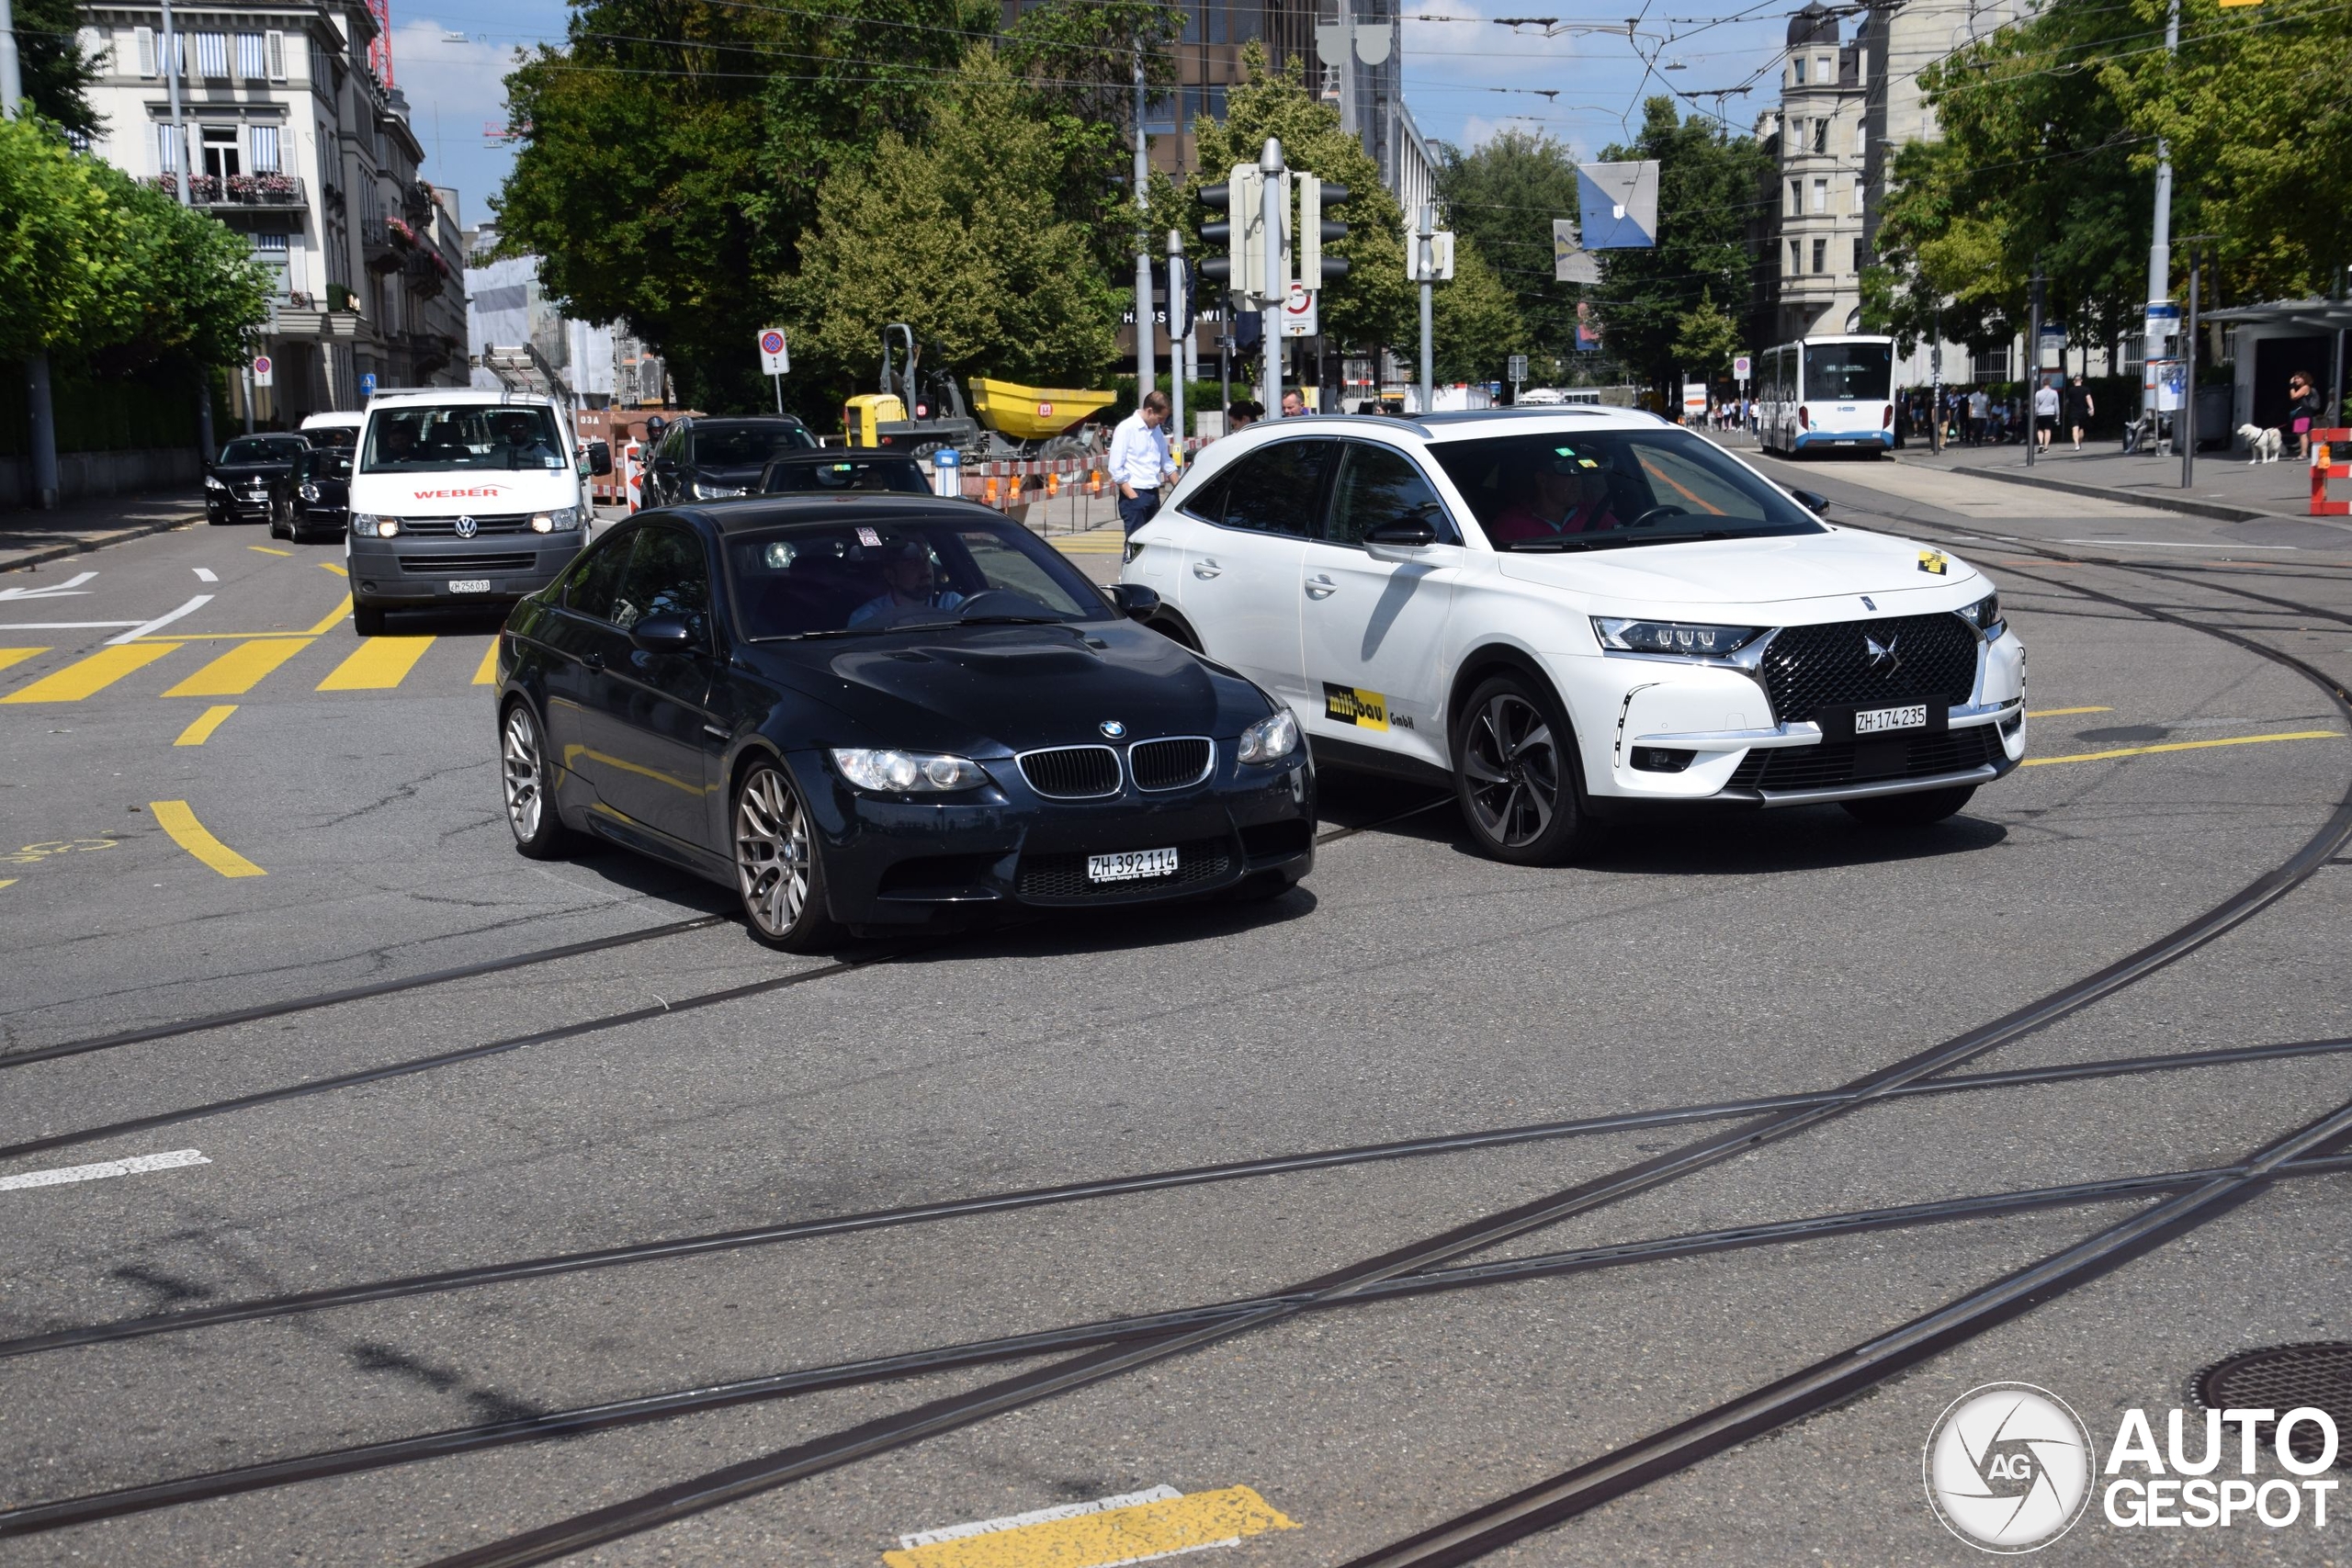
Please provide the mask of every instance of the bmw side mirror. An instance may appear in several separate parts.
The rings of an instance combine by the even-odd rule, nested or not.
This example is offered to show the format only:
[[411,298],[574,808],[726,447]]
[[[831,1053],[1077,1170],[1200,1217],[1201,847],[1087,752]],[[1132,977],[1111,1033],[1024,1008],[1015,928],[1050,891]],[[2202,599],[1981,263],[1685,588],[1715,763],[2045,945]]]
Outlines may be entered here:
[[1137,620],[1147,619],[1160,606],[1161,599],[1156,591],[1144,585],[1120,582],[1110,585],[1108,592],[1114,604],[1122,614]]
[[668,615],[656,615],[642,618],[630,628],[630,638],[635,648],[649,653],[680,653],[687,650],[694,643],[693,632],[683,618]]
[[1367,531],[1363,538],[1367,544],[1401,547],[1416,547],[1434,544],[1437,539],[1437,532],[1425,514],[1417,512],[1401,518],[1377,525]]
[[1802,490],[1792,490],[1790,493],[1802,504],[1817,515],[1825,514],[1830,506],[1829,500],[1818,493]]

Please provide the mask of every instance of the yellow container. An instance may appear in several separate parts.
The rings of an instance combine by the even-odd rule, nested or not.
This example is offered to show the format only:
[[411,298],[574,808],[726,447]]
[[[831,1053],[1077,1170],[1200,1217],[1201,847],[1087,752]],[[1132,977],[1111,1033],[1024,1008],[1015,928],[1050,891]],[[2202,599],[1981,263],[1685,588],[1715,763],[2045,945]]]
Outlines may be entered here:
[[1115,391],[1038,388],[975,376],[969,382],[973,412],[989,428],[1016,440],[1039,440],[1068,431],[1116,400]]

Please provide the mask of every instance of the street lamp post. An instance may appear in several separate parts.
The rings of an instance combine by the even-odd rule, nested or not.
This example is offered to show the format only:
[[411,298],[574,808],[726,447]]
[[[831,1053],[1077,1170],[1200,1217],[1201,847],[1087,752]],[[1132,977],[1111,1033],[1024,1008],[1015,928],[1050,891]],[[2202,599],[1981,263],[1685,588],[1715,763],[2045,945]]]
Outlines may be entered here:
[[1136,206],[1137,237],[1135,270],[1135,314],[1137,409],[1155,386],[1154,330],[1152,312],[1152,267],[1148,243],[1148,148],[1146,130],[1147,98],[1145,59],[1140,37],[1135,47],[1133,72],[1134,143],[1133,157],[1134,191]]
[[1414,238],[1416,271],[1419,279],[1419,305],[1420,412],[1425,416],[1433,411],[1433,294],[1435,210],[1433,206],[1426,203],[1419,209],[1417,231]]
[[1269,412],[1279,413],[1282,402],[1281,365],[1283,318],[1288,269],[1283,231],[1286,223],[1283,150],[1278,139],[1269,137],[1263,144],[1260,164],[1263,189],[1261,210],[1264,238],[1264,284],[1261,404]]

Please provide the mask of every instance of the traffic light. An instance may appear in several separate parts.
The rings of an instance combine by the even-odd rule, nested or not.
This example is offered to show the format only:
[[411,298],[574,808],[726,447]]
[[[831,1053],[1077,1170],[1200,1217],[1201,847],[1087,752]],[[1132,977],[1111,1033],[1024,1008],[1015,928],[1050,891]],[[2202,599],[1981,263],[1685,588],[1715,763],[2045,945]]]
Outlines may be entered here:
[[1199,198],[1209,210],[1228,213],[1227,220],[1203,224],[1201,234],[1204,246],[1226,248],[1227,255],[1204,255],[1198,265],[1201,278],[1232,294],[1245,305],[1261,302],[1265,273],[1265,239],[1263,220],[1263,175],[1254,164],[1237,164],[1230,171],[1228,184],[1203,187]]
[[1345,186],[1325,183],[1317,175],[1303,174],[1295,176],[1299,186],[1299,217],[1297,255],[1297,279],[1310,289],[1319,288],[1325,282],[1347,276],[1350,265],[1346,257],[1323,255],[1323,244],[1343,239],[1350,232],[1347,223],[1322,219],[1324,203],[1343,204],[1351,194]]

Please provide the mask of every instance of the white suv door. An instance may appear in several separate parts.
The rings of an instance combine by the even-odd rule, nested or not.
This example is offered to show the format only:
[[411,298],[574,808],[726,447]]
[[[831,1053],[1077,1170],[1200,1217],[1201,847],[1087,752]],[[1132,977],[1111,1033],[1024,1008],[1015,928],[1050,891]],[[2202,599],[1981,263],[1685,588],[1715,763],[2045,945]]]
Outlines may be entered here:
[[1275,442],[1251,452],[1202,488],[1183,507],[1184,558],[1178,582],[1178,604],[1209,656],[1241,671],[1305,716],[1310,711],[1309,694],[1300,671],[1301,565],[1308,536],[1316,528],[1324,483],[1340,444],[1329,436]]
[[[1443,637],[1462,562],[1461,534],[1415,459],[1395,447],[1350,439],[1330,498],[1321,536],[1307,541],[1301,562],[1303,681],[1310,701],[1301,711],[1310,735],[1367,745],[1446,767],[1451,764],[1444,710]],[[1437,541],[1418,547],[1365,543],[1365,535],[1378,526],[1418,520],[1428,523]]]

